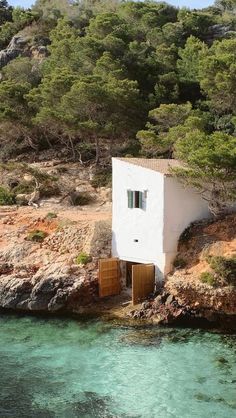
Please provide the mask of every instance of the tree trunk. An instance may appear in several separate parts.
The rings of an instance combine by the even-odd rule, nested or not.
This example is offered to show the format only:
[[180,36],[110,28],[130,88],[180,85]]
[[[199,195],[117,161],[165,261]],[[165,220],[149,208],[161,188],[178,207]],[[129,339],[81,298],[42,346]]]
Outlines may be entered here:
[[95,161],[96,165],[99,165],[100,161],[100,142],[98,137],[96,136],[95,137],[96,156],[96,160]]
[[75,161],[76,157],[75,152],[73,141],[70,135],[68,135],[71,148],[73,161]]

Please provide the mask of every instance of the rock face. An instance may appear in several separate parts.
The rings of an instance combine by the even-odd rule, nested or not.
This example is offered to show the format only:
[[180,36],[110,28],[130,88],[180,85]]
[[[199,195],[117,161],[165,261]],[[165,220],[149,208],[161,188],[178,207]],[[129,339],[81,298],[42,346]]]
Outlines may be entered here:
[[214,314],[229,315],[236,315],[236,288],[229,286],[215,288],[207,284],[192,280],[186,281],[186,278],[178,274],[168,280],[165,287],[167,291],[171,293],[182,306],[188,304],[191,308],[200,310],[205,317],[214,317]]
[[5,309],[20,310],[36,312],[79,312],[80,308],[96,300],[97,296],[97,281],[96,277],[83,276],[79,277],[71,275],[65,275],[41,278],[37,282],[33,279],[15,277],[15,275],[11,275],[0,279],[0,306]]
[[0,69],[6,65],[12,60],[18,57],[23,50],[27,42],[28,41],[24,38],[16,35],[12,39],[8,46],[5,50],[0,51]]
[[[110,221],[84,221],[72,222],[67,218],[60,217],[49,219],[32,214],[29,208],[24,208],[12,216],[0,214],[0,308],[23,311],[40,312],[71,312],[80,312],[86,305],[90,304],[98,299],[98,258],[103,257],[108,257],[110,253],[111,230]],[[30,231],[44,231],[46,238],[41,242],[30,241],[28,237]],[[85,252],[91,256],[92,261],[85,265],[76,264],[76,258],[81,252]],[[24,213],[31,213],[30,217]]]
[[[202,307],[198,301],[196,301],[197,295],[194,289],[192,293],[192,300],[188,293],[185,293],[185,288],[180,292],[185,296],[181,301],[180,294],[172,294],[165,288],[157,297],[143,303],[139,309],[131,311],[130,316],[134,319],[148,320],[155,324],[162,325],[176,325],[197,326],[202,327],[202,326],[218,328],[227,328],[236,330],[236,316],[235,309],[229,311],[228,309],[224,310],[225,306],[220,306],[220,309],[213,309],[207,301],[210,295],[206,291],[205,298],[205,308]],[[222,294],[221,297],[225,302],[227,306],[228,295]],[[236,298],[236,290],[232,296],[232,298]],[[230,305],[235,308],[235,300]]]
[[194,224],[183,233],[179,243],[179,252],[176,261],[185,267],[178,268],[169,275],[163,289],[161,294],[149,301],[143,304],[140,309],[132,312],[132,316],[138,318],[150,318],[155,322],[162,324],[168,324],[188,322],[190,325],[197,322],[201,324],[205,322],[214,326],[236,328],[236,287],[223,282],[222,284],[216,285],[204,283],[201,279],[201,274],[207,272],[214,273],[207,260],[209,256],[222,257],[229,259],[235,257],[236,251],[236,215],[232,214],[216,221],[203,221]]
[[16,58],[21,54],[32,57],[40,62],[42,62],[48,54],[47,47],[43,45],[35,45],[29,48],[29,39],[21,35],[14,35],[6,49],[0,51],[0,69],[6,65],[12,60]]
[[206,40],[210,43],[212,43],[216,40],[223,39],[227,38],[226,39],[235,37],[236,32],[234,28],[233,28],[231,24],[215,24],[209,28],[209,33]]
[[175,324],[191,323],[195,322],[197,317],[201,318],[200,317],[197,310],[190,307],[188,305],[180,304],[174,296],[167,292],[168,291],[163,290],[158,296],[151,300],[147,301],[142,304],[140,309],[132,311],[131,312],[130,316],[135,319],[151,319],[153,323],[166,325]]

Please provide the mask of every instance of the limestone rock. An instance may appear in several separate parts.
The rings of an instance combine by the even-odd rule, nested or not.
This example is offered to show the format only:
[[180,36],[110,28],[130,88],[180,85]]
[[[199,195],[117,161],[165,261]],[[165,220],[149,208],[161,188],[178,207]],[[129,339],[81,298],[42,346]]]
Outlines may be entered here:
[[93,302],[97,296],[97,279],[90,280],[86,277],[80,277],[82,278],[65,276],[55,277],[47,277],[42,279],[35,283],[35,280],[27,278],[18,278],[12,275],[0,280],[0,307],[9,309],[20,310],[29,310],[35,312],[56,312],[60,311],[67,312],[72,312],[77,310],[81,307]]
[[7,48],[1,51],[0,52],[0,68],[4,67],[6,65],[12,60],[18,57],[23,50],[27,42],[27,39],[26,39],[21,36],[15,35],[12,39]]

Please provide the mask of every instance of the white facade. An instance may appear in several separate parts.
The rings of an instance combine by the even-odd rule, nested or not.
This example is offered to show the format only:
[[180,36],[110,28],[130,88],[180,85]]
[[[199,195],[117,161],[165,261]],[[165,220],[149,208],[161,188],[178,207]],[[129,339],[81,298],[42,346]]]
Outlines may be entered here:
[[[112,232],[112,255],[122,260],[146,264],[151,263],[155,264],[156,270],[156,276],[160,281],[171,270],[173,261],[177,253],[177,246],[179,237],[181,234],[191,222],[210,216],[206,202],[192,189],[185,189],[180,183],[170,176],[149,168],[145,168],[137,164],[138,160],[133,164],[131,159],[123,159],[113,158],[113,209]],[[128,190],[144,192],[143,203],[142,208],[128,208]]]

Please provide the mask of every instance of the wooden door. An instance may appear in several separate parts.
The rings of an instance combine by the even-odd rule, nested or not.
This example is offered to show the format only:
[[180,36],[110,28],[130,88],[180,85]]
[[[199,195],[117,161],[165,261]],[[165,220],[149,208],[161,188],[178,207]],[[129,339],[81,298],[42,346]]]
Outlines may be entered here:
[[153,264],[139,264],[137,265],[133,265],[132,268],[132,301],[134,305],[141,302],[147,298],[149,294],[150,294],[154,291],[155,281],[155,268]]
[[109,259],[101,259],[99,262],[99,297],[103,298],[101,297],[116,295],[120,293],[121,289],[120,277],[119,260],[116,258],[111,258]]

